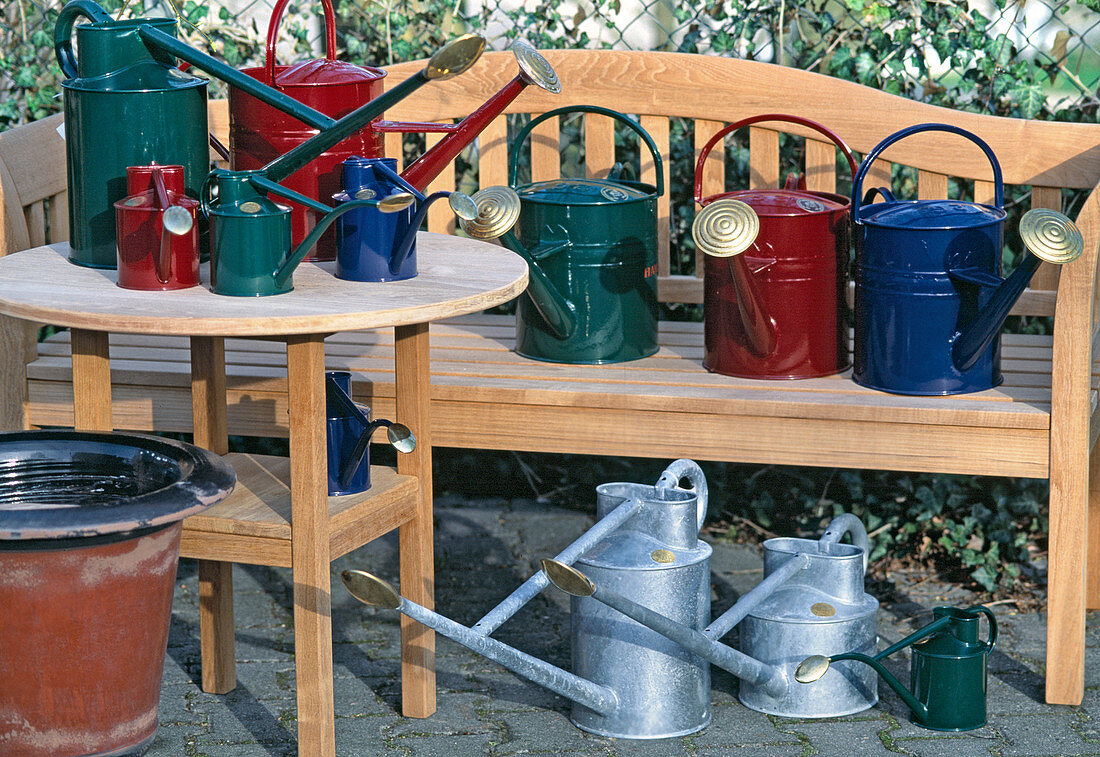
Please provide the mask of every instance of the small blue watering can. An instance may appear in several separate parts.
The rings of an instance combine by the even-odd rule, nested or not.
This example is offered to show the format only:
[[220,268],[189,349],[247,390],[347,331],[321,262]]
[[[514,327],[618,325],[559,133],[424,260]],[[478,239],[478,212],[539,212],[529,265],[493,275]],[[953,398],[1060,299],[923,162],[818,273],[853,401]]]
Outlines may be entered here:
[[370,420],[370,408],[354,402],[351,398],[351,373],[346,371],[326,371],[326,421],[328,494],[332,496],[359,493],[370,488],[369,442],[375,430],[386,426],[389,443],[401,453],[410,453],[416,448],[416,440],[408,426],[383,419]]
[[336,277],[347,280],[377,282],[404,280],[417,276],[416,247],[416,234],[431,204],[446,197],[451,208],[461,220],[477,219],[477,207],[470,197],[460,192],[441,191],[425,196],[396,172],[397,162],[395,158],[369,158],[353,156],[343,162],[343,191],[332,196],[337,208],[348,203],[388,196],[396,192],[407,192],[417,199],[408,209],[395,213],[384,213],[371,206],[360,207],[343,216],[337,228]]
[[[881,141],[864,159],[853,181],[852,216],[855,226],[855,330],[853,379],[859,384],[889,392],[910,395],[946,395],[986,390],[1001,383],[999,334],[1005,319],[1042,260],[1060,264],[1075,259],[1083,249],[1080,233],[1069,219],[1054,211],[1032,210],[1021,221],[1020,232],[1029,253],[1008,280],[1000,277],[1005,217],[1002,172],[992,149],[976,135],[952,125],[930,123],[907,127]],[[980,147],[991,163],[994,182],[994,205],[952,200],[897,200],[888,188],[873,188],[863,195],[863,179],[883,150],[905,137],[924,131],[941,131],[961,135]],[[884,201],[867,204],[877,192]]]

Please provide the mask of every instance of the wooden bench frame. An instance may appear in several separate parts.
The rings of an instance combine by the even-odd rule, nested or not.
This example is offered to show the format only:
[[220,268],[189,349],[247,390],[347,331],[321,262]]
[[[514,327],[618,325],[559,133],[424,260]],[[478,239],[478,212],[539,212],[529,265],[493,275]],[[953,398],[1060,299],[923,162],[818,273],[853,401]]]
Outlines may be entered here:
[[[698,324],[662,323],[662,352],[654,358],[618,366],[555,366],[523,360],[508,352],[511,322],[508,316],[474,316],[432,328],[432,409],[434,442],[443,446],[901,470],[1050,478],[1047,702],[1079,704],[1083,694],[1085,610],[1100,607],[1100,455],[1093,454],[1100,429],[1093,366],[1096,355],[1096,271],[1100,231],[1100,193],[1092,190],[1076,218],[1087,243],[1083,256],[1062,270],[1042,269],[1014,312],[1055,317],[1054,337],[1005,337],[1005,386],[975,395],[925,398],[898,397],[859,388],[844,376],[796,382],[755,382],[707,374],[699,364],[702,337]],[[564,86],[559,97],[529,88],[507,112],[535,114],[566,105],[599,104],[637,116],[669,160],[669,117],[692,119],[695,151],[724,124],[765,112],[793,113],[818,121],[837,132],[860,154],[900,127],[928,121],[952,123],[988,140],[1001,161],[1005,183],[1032,186],[1031,206],[1063,208],[1062,189],[1093,190],[1100,181],[1100,125],[1026,121],[963,113],[923,104],[817,74],[747,61],[666,53],[603,51],[546,51]],[[187,345],[112,340],[115,427],[129,430],[190,430],[189,382],[178,355]],[[0,248],[12,251],[46,241],[41,220],[49,215],[56,240],[63,231],[64,173],[37,154],[13,157],[12,143],[41,145],[55,126],[46,122],[0,135],[0,181],[5,217]],[[36,346],[9,325],[0,332],[6,355],[26,354],[26,368],[11,359],[0,365],[0,409],[8,427],[72,424],[71,390],[66,383],[67,343],[63,335]],[[231,429],[240,434],[286,435],[285,362],[262,352],[243,354],[229,339],[226,347]],[[971,183],[976,200],[992,198],[989,166],[980,152],[965,140],[924,135],[903,141],[886,153],[889,161],[918,169],[920,198],[946,197],[949,175]],[[517,72],[509,53],[488,53],[470,72],[450,82],[432,83],[386,115],[394,119],[448,121],[471,112]],[[835,149],[801,126],[771,124],[750,129],[750,184],[759,187],[779,184],[779,134],[771,128],[806,137],[806,173],[810,189],[834,189]],[[393,378],[372,362],[392,354],[392,336],[367,332],[327,343],[329,366],[350,367],[361,375],[356,394],[382,414],[392,411]],[[702,302],[701,279],[672,273],[668,252],[668,194],[661,200],[660,296],[662,302]],[[506,183],[507,127],[499,118],[482,135],[470,160],[478,166],[481,186]],[[590,115],[585,120],[586,171],[599,176],[614,163],[613,122]],[[559,176],[558,124],[550,121],[537,128],[530,148],[534,180]],[[10,180],[12,159],[34,161],[36,182],[30,194]],[[722,151],[715,151],[707,168],[705,195],[722,189]],[[428,219],[433,230],[448,229],[447,211],[438,204]],[[211,103],[214,131],[225,134],[225,104]],[[419,69],[419,64],[391,67],[389,87]],[[888,183],[890,163],[879,161],[867,182]],[[396,135],[387,135],[387,155],[399,155]],[[642,179],[653,179],[653,165],[643,158]],[[433,186],[454,187],[449,172]]]

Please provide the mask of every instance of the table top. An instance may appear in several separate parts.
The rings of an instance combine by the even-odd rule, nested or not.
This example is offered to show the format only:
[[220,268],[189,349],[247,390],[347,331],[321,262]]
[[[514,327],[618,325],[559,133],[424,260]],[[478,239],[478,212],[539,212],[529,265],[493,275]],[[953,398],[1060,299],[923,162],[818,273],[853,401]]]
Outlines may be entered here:
[[523,292],[527,282],[527,265],[520,256],[494,244],[455,236],[420,232],[417,241],[418,276],[404,281],[379,283],[339,280],[333,274],[335,263],[302,263],[293,274],[294,289],[288,293],[261,297],[235,297],[214,294],[209,288],[208,264],[202,264],[201,286],[165,292],[129,290],[118,287],[116,271],[78,266],[68,262],[68,243],[47,245],[0,258],[0,314],[60,326],[106,332],[206,336],[248,336],[331,333],[341,331],[422,323],[483,310],[508,301]]

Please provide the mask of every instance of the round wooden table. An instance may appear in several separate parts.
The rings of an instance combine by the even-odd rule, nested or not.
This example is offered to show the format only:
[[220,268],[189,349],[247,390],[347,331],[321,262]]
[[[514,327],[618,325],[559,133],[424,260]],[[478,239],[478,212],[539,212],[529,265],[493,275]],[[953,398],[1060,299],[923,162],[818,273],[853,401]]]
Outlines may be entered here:
[[[239,473],[238,489],[225,502],[184,523],[182,554],[199,558],[203,689],[221,694],[235,687],[231,562],[290,566],[293,574],[299,753],[334,755],[330,560],[399,527],[401,592],[412,601],[431,606],[433,574],[431,453],[428,322],[479,311],[518,297],[527,284],[527,265],[518,255],[490,243],[423,232],[417,237],[419,276],[402,282],[372,283],[341,281],[332,275],[334,263],[303,263],[294,273],[291,293],[244,299],[211,293],[205,264],[201,287],[167,292],[132,291],[118,288],[116,272],[69,264],[67,244],[48,245],[0,258],[0,315],[71,328],[75,427],[82,430],[112,430],[109,333],[185,335],[191,338],[192,399],[195,443],[225,456],[228,451],[223,337],[275,338],[286,342],[290,449],[287,481],[280,479],[279,462],[242,455],[229,456]],[[395,327],[396,418],[411,428],[419,443],[412,454],[398,456],[397,474],[382,475],[367,493],[328,498],[326,472],[324,337],[335,332],[382,327]],[[403,617],[402,652],[403,712],[408,716],[425,717],[435,710],[434,639],[431,632]]]

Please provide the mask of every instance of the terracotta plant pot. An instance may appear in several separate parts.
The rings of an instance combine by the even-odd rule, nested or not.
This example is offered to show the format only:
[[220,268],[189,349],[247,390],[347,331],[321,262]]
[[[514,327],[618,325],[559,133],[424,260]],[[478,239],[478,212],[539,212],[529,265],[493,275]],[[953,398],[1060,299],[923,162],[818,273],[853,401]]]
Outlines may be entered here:
[[182,519],[217,503],[233,489],[236,474],[220,457],[191,445],[149,436],[61,431],[0,433],[0,620],[0,752],[8,757],[142,754],[154,740],[164,659],[166,651]]

